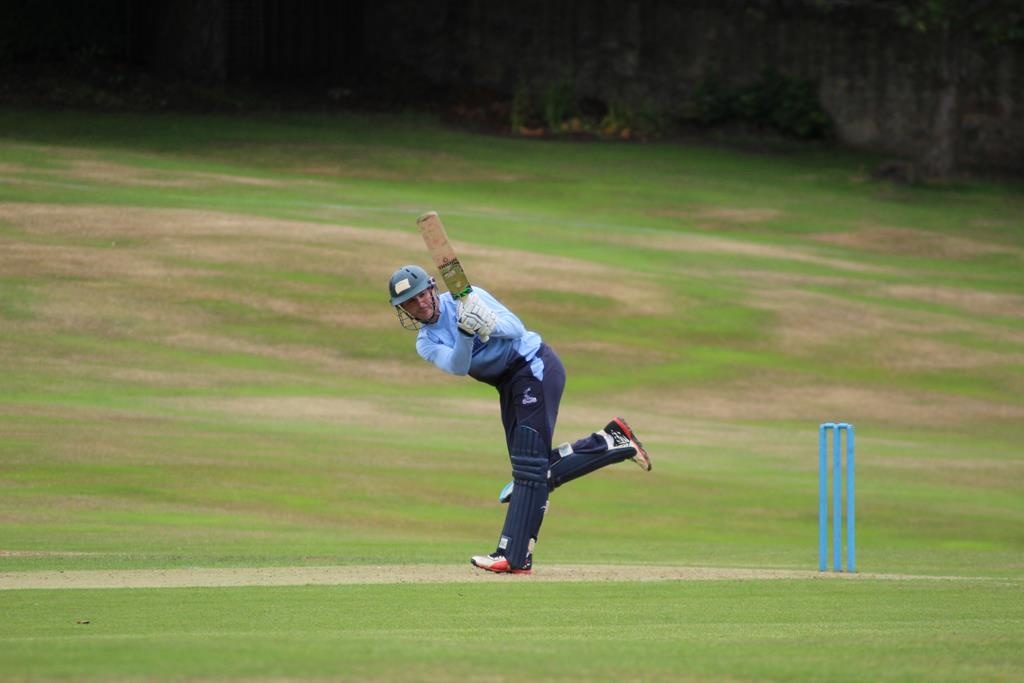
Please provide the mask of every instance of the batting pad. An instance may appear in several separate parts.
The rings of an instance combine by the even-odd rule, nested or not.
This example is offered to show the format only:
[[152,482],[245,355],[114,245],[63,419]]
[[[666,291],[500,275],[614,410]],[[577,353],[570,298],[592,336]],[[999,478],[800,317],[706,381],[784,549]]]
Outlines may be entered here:
[[514,433],[510,453],[515,484],[507,512],[499,546],[512,568],[522,568],[539,533],[548,499],[548,448],[541,440],[537,432],[530,427],[519,426]]
[[603,448],[599,451],[595,452],[575,451],[571,454],[556,461],[550,468],[550,489],[554,488],[606,466],[627,460],[636,455],[636,450],[631,446],[609,449]]

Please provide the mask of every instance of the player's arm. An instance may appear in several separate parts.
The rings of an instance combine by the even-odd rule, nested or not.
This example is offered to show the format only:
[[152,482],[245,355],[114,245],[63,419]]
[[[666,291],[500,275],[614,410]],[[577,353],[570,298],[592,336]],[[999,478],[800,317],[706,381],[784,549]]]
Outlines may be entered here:
[[425,334],[418,335],[416,346],[419,355],[445,372],[455,375],[468,375],[472,358],[473,342],[472,336],[460,332],[455,335],[455,348],[434,341]]
[[496,314],[497,322],[490,336],[494,338],[517,338],[526,333],[525,327],[517,316],[486,291],[477,286],[473,289],[482,302]]

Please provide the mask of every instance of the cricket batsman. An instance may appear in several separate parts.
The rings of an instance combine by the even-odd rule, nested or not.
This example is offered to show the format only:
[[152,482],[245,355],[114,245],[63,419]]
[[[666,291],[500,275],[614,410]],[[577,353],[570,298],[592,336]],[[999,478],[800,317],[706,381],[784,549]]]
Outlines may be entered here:
[[451,375],[466,375],[497,388],[513,480],[501,493],[500,500],[509,504],[496,550],[490,554],[471,557],[471,564],[483,570],[500,573],[528,574],[532,571],[533,553],[551,491],[560,485],[611,464],[631,459],[647,472],[651,469],[651,459],[625,420],[616,416],[604,428],[570,444],[566,442],[552,449],[553,434],[566,377],[562,361],[537,333],[526,329],[518,317],[484,289],[474,285],[470,294],[455,300],[449,292],[439,294],[434,279],[419,265],[405,265],[394,272],[389,281],[389,295],[403,328],[417,330],[416,349],[420,356]]

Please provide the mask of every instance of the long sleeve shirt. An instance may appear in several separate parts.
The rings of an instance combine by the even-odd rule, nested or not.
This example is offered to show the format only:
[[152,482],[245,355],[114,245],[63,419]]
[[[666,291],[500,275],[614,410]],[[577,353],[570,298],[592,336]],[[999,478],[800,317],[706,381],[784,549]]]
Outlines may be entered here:
[[483,343],[477,335],[470,336],[459,331],[457,320],[457,305],[449,292],[438,295],[440,313],[436,323],[422,325],[417,337],[416,346],[419,355],[445,372],[455,375],[468,375],[482,382],[496,385],[509,370],[527,362],[537,380],[543,380],[544,362],[536,355],[542,344],[542,338],[535,332],[527,330],[519,318],[490,294],[475,285],[472,291],[497,314],[498,321],[487,343]]

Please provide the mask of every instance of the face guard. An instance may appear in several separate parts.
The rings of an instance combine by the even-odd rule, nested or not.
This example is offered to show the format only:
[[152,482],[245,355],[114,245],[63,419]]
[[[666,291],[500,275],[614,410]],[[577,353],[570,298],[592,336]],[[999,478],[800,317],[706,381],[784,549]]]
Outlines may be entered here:
[[431,287],[430,292],[432,299],[434,314],[430,320],[420,320],[411,315],[400,305],[395,306],[400,323],[403,328],[410,330],[417,330],[421,328],[423,324],[431,324],[436,323],[439,318],[440,312],[439,300],[433,278],[430,278]]

